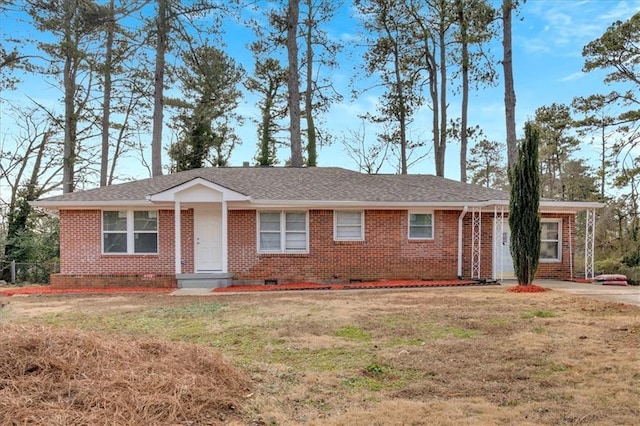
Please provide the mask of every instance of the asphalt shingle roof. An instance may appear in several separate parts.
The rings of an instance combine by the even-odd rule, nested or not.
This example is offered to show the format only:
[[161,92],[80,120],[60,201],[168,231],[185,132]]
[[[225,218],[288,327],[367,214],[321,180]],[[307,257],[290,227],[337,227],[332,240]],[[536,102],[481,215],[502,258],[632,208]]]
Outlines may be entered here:
[[332,167],[299,168],[277,167],[230,167],[228,168],[202,168],[94,189],[45,198],[38,201],[55,202],[96,202],[145,200],[147,196],[153,195],[170,189],[199,177],[228,189],[250,197],[254,200],[284,201],[389,202],[433,202],[438,203],[479,202],[491,200],[508,200],[510,196],[507,192],[464,183],[431,175],[369,175],[345,169]]

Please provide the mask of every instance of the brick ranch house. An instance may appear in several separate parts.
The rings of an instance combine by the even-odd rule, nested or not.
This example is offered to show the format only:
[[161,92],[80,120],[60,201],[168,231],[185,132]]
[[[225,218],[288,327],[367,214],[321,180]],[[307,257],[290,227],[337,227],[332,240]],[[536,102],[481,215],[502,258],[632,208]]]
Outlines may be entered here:
[[[205,168],[41,199],[31,204],[58,213],[60,221],[60,273],[51,276],[51,284],[57,286],[214,286],[299,281],[332,282],[393,279],[454,279],[458,277],[497,280],[513,277],[513,265],[509,250],[508,193],[430,175],[368,175],[340,168],[231,167],[227,168]],[[541,261],[537,278],[565,279],[573,276],[573,258],[575,250],[575,216],[578,211],[587,210],[586,272],[593,274],[593,232],[596,203],[542,200],[540,206],[542,221]]]

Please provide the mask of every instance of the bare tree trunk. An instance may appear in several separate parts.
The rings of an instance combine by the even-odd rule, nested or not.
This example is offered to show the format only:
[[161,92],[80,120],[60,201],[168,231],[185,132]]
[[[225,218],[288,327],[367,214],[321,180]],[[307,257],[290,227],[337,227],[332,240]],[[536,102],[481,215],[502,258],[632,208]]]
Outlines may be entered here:
[[[12,186],[11,202],[9,206],[9,214],[7,215],[6,234],[6,241],[3,252],[7,259],[20,261],[19,254],[19,244],[17,240],[26,227],[28,218],[32,208],[28,202],[35,200],[40,196],[42,192],[38,185],[38,179],[45,150],[52,132],[45,131],[37,149],[36,156],[30,178],[25,185],[26,192],[22,194],[23,200],[18,201],[18,191],[21,184],[21,177],[28,163],[29,156],[25,156],[23,160],[14,186]],[[7,280],[7,276],[8,271],[0,271],[0,278]],[[30,142],[28,153],[31,153],[33,141]]]
[[65,14],[68,18],[66,23],[64,39],[65,49],[65,59],[63,80],[64,90],[64,135],[63,158],[63,193],[70,193],[74,191],[75,182],[75,173],[77,120],[74,103],[76,90],[77,59],[77,55],[74,49],[77,49],[77,45],[72,38],[71,18],[74,12],[70,3],[65,1],[64,6],[66,10]]
[[394,41],[394,68],[396,80],[396,92],[398,97],[399,119],[400,144],[401,174],[408,174],[407,158],[406,113],[406,103],[400,67],[400,53],[398,47],[397,41]]
[[467,161],[468,139],[467,127],[468,125],[468,108],[469,86],[469,63],[468,40],[467,22],[464,10],[464,4],[463,0],[458,0],[458,16],[461,34],[462,66],[462,94],[461,117],[460,152],[460,182],[467,183]]
[[299,80],[298,57],[297,32],[299,17],[299,0],[289,0],[287,19],[287,42],[288,64],[288,102],[290,121],[291,166],[296,167],[302,167],[303,163],[300,122],[300,99]]
[[502,6],[503,24],[503,66],[505,82],[505,92],[504,96],[505,106],[506,132],[506,137],[508,161],[508,168],[510,171],[517,160],[517,141],[515,125],[515,119],[516,97],[515,93],[512,63],[512,20],[513,0],[503,0]]
[[600,170],[600,196],[601,200],[605,200],[606,171],[606,167],[607,163],[606,156],[606,137],[605,133],[606,127],[603,121],[601,129],[601,147]]
[[115,139],[115,143],[112,161],[111,162],[111,166],[108,174],[107,185],[111,185],[113,182],[115,174],[116,166],[118,160],[122,154],[124,149],[123,147],[125,138],[125,134],[128,126],[126,125],[129,121],[131,115],[138,103],[138,100],[132,92],[130,96],[129,102],[125,111],[123,121],[124,125],[120,127],[117,137]]
[[100,186],[105,186],[108,184],[109,164],[110,116],[111,101],[112,81],[111,77],[114,35],[115,27],[114,4],[114,0],[111,0],[109,6],[109,21],[106,27],[106,46],[105,53],[104,76],[103,104],[102,125],[101,156],[100,181]]
[[262,166],[272,166],[275,159],[272,156],[271,131],[272,123],[271,111],[273,106],[273,99],[277,90],[273,87],[273,83],[271,80],[264,101],[264,105],[262,109],[262,116],[260,130],[260,147],[258,157],[258,164]]
[[[407,103],[403,81],[401,65],[401,55],[399,41],[392,30],[389,26],[390,23],[394,25],[397,31],[398,22],[390,22],[385,19],[382,23],[382,26],[388,39],[391,41],[393,50],[393,65],[395,92],[397,99],[396,104],[397,111],[394,111],[394,116],[396,113],[399,127],[400,157],[400,174],[408,174],[407,137]],[[385,9],[383,13],[387,13],[386,7],[392,5],[392,3],[385,4]]]
[[446,154],[447,120],[447,104],[446,100],[447,94],[447,78],[445,34],[446,30],[444,22],[443,23],[444,18],[442,16],[439,29],[439,40],[440,46],[439,50],[440,56],[440,75],[441,79],[440,86],[440,138],[439,143],[435,150],[435,161],[436,175],[443,177],[444,175]]
[[157,33],[156,45],[155,80],[153,119],[151,150],[152,152],[152,176],[157,176],[162,175],[162,140],[163,118],[163,107],[164,101],[163,97],[164,83],[165,56],[167,45],[167,34],[168,30],[167,13],[167,0],[158,0]]
[[48,130],[43,134],[41,143],[39,145],[31,174],[28,185],[28,193],[25,198],[29,201],[35,200],[40,196],[41,192],[41,188],[39,188],[39,184],[38,179],[39,178],[42,166],[42,161],[44,157],[46,148],[49,143],[49,139],[53,134],[52,130]]
[[308,21],[306,25],[306,32],[305,36],[306,42],[306,80],[305,103],[305,113],[307,125],[307,166],[314,167],[317,165],[317,156],[316,133],[315,125],[313,115],[313,56],[312,33],[313,26],[312,17],[312,10],[313,6],[311,0],[307,0],[308,14]]
[[[427,59],[427,66],[429,77],[429,91],[433,110],[432,121],[432,128],[434,152],[436,159],[436,170],[438,165],[437,157],[437,153],[440,148],[440,135],[439,122],[440,110],[439,105],[437,65],[433,55],[429,53],[426,55]],[[425,49],[428,49],[428,41],[425,39]]]

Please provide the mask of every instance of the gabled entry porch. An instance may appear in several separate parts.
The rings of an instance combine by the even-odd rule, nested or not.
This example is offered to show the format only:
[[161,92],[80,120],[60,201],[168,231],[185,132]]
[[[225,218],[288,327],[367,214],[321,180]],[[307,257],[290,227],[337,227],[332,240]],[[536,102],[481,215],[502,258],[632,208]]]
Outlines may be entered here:
[[[229,201],[249,201],[248,197],[200,178],[196,178],[172,189],[150,196],[150,201],[157,203],[172,203],[174,211],[174,248],[175,272],[179,288],[191,287],[198,288],[216,288],[230,285],[233,277],[228,271],[228,238],[227,215]],[[183,226],[183,214],[184,210],[193,210],[193,228]],[[188,253],[183,253],[184,241],[192,243]],[[183,272],[184,264],[194,265]]]

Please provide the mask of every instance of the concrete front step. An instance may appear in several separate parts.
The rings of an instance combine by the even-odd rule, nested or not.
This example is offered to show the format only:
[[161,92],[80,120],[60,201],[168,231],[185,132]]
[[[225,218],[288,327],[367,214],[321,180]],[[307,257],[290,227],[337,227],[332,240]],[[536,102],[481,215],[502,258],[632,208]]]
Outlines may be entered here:
[[206,273],[201,274],[180,274],[176,275],[177,283],[178,288],[198,288],[211,289],[223,287],[226,287],[232,284],[233,274],[225,273]]

